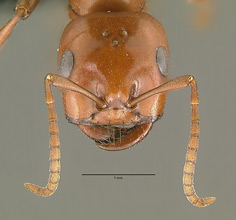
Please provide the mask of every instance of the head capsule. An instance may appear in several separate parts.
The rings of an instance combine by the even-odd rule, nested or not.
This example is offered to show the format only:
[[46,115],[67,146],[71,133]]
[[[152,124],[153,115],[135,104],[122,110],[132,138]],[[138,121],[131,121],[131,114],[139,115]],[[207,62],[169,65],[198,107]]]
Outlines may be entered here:
[[168,56],[169,54],[167,41],[164,30],[160,23],[151,16],[145,13],[139,12],[121,12],[117,13],[99,12],[76,18],[70,22],[63,33],[59,50],[58,61],[61,74],[105,101],[107,105],[105,109],[101,109],[91,100],[84,95],[67,90],[62,91],[63,102],[66,116],[70,122],[77,125],[86,135],[95,140],[98,146],[107,150],[121,150],[130,147],[139,142],[146,136],[152,127],[153,123],[163,114],[165,102],[165,94],[159,94],[144,100],[131,108],[127,103],[134,98],[166,82],[168,75]]

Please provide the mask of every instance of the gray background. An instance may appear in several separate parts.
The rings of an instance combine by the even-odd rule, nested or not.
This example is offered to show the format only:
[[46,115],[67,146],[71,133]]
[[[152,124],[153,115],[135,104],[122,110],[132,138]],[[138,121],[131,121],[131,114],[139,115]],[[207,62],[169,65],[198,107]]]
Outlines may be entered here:
[[[46,73],[57,71],[57,48],[61,33],[68,22],[65,0],[51,0],[42,2],[30,18],[19,24],[6,44],[0,51],[0,176],[0,220],[21,219],[28,220],[51,219],[116,220],[121,219],[150,220],[159,219],[163,220],[228,219],[235,219],[236,209],[236,160],[236,117],[235,113],[236,77],[235,63],[236,37],[235,14],[236,0],[216,1],[216,9],[212,26],[204,30],[195,29],[190,22],[194,8],[185,1],[165,0],[148,0],[149,12],[159,20],[165,28],[169,42],[171,54],[170,72],[172,77],[185,74],[195,74],[199,89],[201,130],[200,145],[195,176],[196,190],[200,197],[209,196],[216,196],[216,202],[208,207],[200,209],[192,206],[185,198],[182,188],[182,172],[189,135],[190,117],[190,88],[168,94],[164,118],[158,122],[144,141],[129,150],[117,152],[107,152],[100,149],[65,119],[59,92],[55,88],[56,104],[59,122],[62,151],[62,176],[59,187],[55,194],[48,198],[37,197],[24,188],[23,182],[31,182],[44,187],[48,178],[48,131],[47,110],[44,100],[43,80]],[[115,180],[113,176],[107,177],[83,177],[82,173],[156,173],[156,176],[142,177],[125,177],[121,180]],[[4,24],[12,14],[13,1],[0,1],[0,25]]]

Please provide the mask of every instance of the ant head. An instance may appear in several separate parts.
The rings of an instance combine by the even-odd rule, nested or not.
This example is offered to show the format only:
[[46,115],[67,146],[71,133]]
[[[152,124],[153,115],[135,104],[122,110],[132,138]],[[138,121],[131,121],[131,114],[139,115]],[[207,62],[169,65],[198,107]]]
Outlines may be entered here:
[[154,88],[159,86],[167,81],[168,73],[168,46],[165,34],[161,24],[152,17],[144,13],[133,13],[129,12],[113,13],[101,12],[73,20],[66,28],[62,37],[59,52],[59,66],[61,74],[105,101],[107,105],[105,109],[101,109],[92,101],[85,96],[81,94],[70,91],[62,91],[65,112],[68,118],[72,123],[76,124],[90,137],[100,143],[99,145],[107,149],[116,150],[129,147],[143,139],[151,128],[153,123],[159,116],[163,114],[165,102],[165,94],[159,94],[144,100],[135,106],[130,107],[126,106],[129,101]]

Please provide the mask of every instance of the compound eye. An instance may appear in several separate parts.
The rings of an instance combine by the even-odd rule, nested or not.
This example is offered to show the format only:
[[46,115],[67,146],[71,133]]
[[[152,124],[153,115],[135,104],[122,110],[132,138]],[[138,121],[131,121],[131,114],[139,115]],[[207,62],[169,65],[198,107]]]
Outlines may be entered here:
[[74,65],[74,57],[73,53],[69,50],[67,50],[62,54],[60,64],[60,74],[65,77],[66,77],[66,78],[70,76],[72,70]]
[[158,65],[158,67],[160,71],[163,76],[166,76],[168,73],[169,58],[168,53],[164,47],[159,47],[158,49],[157,47],[156,56],[156,61]]

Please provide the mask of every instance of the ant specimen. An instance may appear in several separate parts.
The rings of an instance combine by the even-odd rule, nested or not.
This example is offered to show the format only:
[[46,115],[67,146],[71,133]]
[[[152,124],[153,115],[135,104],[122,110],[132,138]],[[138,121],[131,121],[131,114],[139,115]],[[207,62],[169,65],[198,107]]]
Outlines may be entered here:
[[[63,102],[66,116],[69,122],[74,124],[101,148],[107,150],[122,150],[130,147],[141,141],[149,132],[154,124],[163,114],[167,92],[191,86],[191,123],[190,136],[184,168],[183,183],[184,192],[187,198],[194,206],[201,207],[207,206],[215,201],[215,197],[199,198],[195,192],[193,180],[198,148],[199,132],[199,120],[198,107],[199,101],[196,81],[192,75],[186,75],[168,80],[169,49],[164,29],[158,21],[144,11],[146,0],[69,0],[69,15],[72,20],[66,27],[62,36],[58,52],[59,74],[48,74],[45,79],[45,87],[46,101],[48,108],[49,129],[50,137],[49,145],[50,151],[50,163],[48,184],[43,188],[30,183],[25,183],[25,187],[37,195],[46,197],[52,195],[58,187],[60,176],[60,148],[59,133],[53,95],[51,89],[52,85],[61,89]],[[26,19],[32,12],[41,0],[19,0],[15,9],[15,14],[12,18],[0,31],[0,46],[5,42],[20,19]]]

